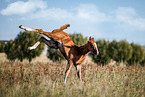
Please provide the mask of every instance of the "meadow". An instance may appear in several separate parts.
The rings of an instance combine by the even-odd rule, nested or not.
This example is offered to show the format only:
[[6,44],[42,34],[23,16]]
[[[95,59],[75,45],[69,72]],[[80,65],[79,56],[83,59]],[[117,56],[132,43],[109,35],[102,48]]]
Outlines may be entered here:
[[38,58],[30,63],[26,60],[22,62],[20,62],[17,60],[13,62],[8,60],[7,60],[5,55],[0,53],[0,97],[145,97],[145,65],[144,67],[139,65],[129,66],[122,63],[114,63],[108,64],[104,66],[98,65],[92,62],[87,62],[84,64],[82,64],[82,82],[79,81],[76,75],[76,71],[74,67],[71,68],[71,71],[68,77],[67,82],[68,83],[64,84],[64,76],[66,64],[66,62],[58,63],[60,62],[53,62],[47,59],[49,61],[43,61]]

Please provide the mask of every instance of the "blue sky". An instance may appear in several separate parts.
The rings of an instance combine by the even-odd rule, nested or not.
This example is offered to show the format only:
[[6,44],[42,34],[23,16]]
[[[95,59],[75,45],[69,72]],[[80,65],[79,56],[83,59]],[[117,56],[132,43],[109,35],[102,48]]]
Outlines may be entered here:
[[54,29],[58,28],[62,25],[70,23],[71,27],[65,30],[65,32],[70,33],[82,33],[83,35],[88,37],[91,36],[95,37],[96,41],[98,39],[104,39],[112,41],[113,40],[121,40],[125,39],[129,42],[139,43],[137,44],[145,45],[145,0],[0,0],[0,40],[7,40],[14,39],[21,30],[17,27],[22,24],[23,25],[32,28],[41,28],[46,31],[51,31]]

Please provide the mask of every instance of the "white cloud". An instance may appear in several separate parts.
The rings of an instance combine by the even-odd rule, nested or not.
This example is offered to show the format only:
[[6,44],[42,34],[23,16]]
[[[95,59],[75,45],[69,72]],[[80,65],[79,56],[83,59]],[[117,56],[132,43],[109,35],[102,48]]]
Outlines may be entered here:
[[72,16],[72,13],[64,9],[56,8],[47,8],[49,9],[44,9],[36,12],[32,14],[30,14],[29,18],[34,19],[40,19],[38,18],[43,19],[41,18],[48,19],[65,19],[72,18],[73,14]]
[[36,11],[38,9],[43,9],[47,7],[46,3],[44,1],[40,0],[30,0],[26,2],[20,1],[15,2],[8,5],[7,8],[2,10],[1,13],[3,15],[8,15],[6,16],[13,15],[23,15]]
[[87,20],[91,22],[102,22],[110,20],[109,18],[111,18],[104,13],[99,11],[97,8],[94,4],[82,4],[76,8],[77,13],[76,16],[81,19]]
[[[6,16],[16,15],[20,16],[20,19],[42,19],[59,20],[63,20],[61,21],[67,20],[71,22],[75,22],[84,24],[91,23],[95,24],[104,23],[108,22],[117,24],[123,27],[119,27],[125,29],[128,27],[133,28],[139,30],[145,30],[145,18],[143,18],[139,17],[135,10],[136,9],[134,9],[130,7],[119,7],[115,10],[109,11],[108,13],[103,12],[97,9],[97,6],[93,4],[81,4],[72,8],[68,9],[64,9],[55,7],[53,8],[49,8],[46,2],[42,0],[30,0],[26,2],[20,1],[15,2],[8,5],[7,8],[3,9],[1,12],[2,15],[8,15]],[[110,15],[109,12],[111,13]]]
[[36,18],[40,18],[55,19],[59,19],[57,20],[64,19],[68,19],[74,21],[83,21],[96,23],[97,22],[101,22],[108,21],[109,19],[106,14],[101,12],[97,9],[95,5],[91,4],[80,4],[79,6],[73,9],[67,10],[68,9],[54,8],[48,8],[41,10],[37,11],[36,13],[30,14],[30,16],[32,19]]
[[114,11],[112,17],[113,15],[114,20],[113,21],[120,23],[122,23],[124,25],[125,24],[131,27],[133,28],[131,29],[145,30],[145,18],[143,18],[139,17],[135,10],[133,8],[127,7],[119,7],[118,9]]
[[43,19],[68,19],[74,21],[78,21],[78,20],[82,21],[91,22],[97,23],[95,22],[103,22],[107,20],[108,20],[108,18],[106,14],[101,12],[97,9],[95,5],[91,4],[81,4],[73,9],[68,9],[70,10],[58,8],[48,8],[47,3],[41,0],[30,0],[26,2],[20,1],[15,2],[8,5],[7,8],[3,9],[1,12],[2,15],[8,15],[6,16],[15,15],[19,15],[21,19]]

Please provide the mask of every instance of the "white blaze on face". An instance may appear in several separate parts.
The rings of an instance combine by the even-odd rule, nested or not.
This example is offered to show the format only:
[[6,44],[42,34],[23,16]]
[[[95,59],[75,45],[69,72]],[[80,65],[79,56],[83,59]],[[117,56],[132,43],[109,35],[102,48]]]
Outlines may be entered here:
[[97,50],[97,56],[99,53],[96,43],[94,43],[94,45]]
[[95,42],[94,45],[97,50],[97,46]]

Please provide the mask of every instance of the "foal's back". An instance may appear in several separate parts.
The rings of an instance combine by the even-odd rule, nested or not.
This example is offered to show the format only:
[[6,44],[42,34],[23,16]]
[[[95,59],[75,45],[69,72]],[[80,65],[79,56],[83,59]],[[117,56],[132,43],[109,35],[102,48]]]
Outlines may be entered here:
[[74,45],[73,41],[72,41],[70,36],[66,33],[67,32],[62,31],[71,25],[67,24],[62,26],[61,25],[60,29],[55,29],[51,32],[44,32],[44,34],[48,36],[48,37],[53,39],[54,40],[62,43],[63,45],[68,46],[73,46]]

